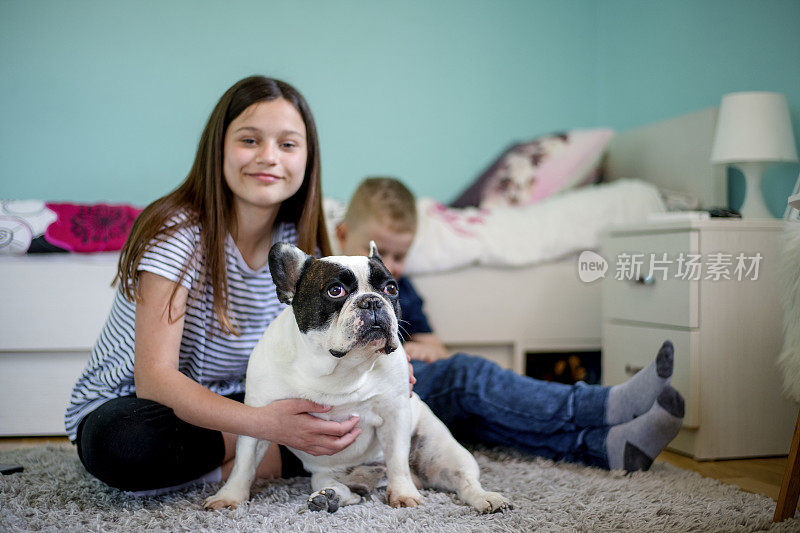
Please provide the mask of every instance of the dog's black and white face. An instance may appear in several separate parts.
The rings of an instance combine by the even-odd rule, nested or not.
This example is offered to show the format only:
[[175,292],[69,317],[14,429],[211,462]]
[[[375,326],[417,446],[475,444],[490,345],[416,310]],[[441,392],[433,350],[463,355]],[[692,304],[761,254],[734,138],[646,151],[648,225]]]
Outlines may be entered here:
[[280,301],[291,304],[300,332],[333,357],[341,358],[355,350],[367,354],[392,352],[399,347],[398,320],[400,314],[397,283],[384,265],[373,244],[369,257],[353,256],[339,256],[315,259],[289,243],[276,243],[269,252],[269,263]]

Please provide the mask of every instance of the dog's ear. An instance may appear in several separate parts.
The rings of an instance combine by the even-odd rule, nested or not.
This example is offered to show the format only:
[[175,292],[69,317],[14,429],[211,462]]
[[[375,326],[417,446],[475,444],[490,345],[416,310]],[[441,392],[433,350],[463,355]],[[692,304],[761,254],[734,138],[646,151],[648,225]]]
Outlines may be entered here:
[[282,242],[278,242],[270,250],[268,259],[269,263],[270,272],[276,287],[278,299],[283,303],[291,304],[297,285],[302,273],[308,264],[313,261],[313,257],[305,253],[294,245]]
[[373,258],[379,260],[382,264],[382,260],[378,252],[378,249],[376,244],[372,239],[369,244],[370,245],[370,249],[369,258]]

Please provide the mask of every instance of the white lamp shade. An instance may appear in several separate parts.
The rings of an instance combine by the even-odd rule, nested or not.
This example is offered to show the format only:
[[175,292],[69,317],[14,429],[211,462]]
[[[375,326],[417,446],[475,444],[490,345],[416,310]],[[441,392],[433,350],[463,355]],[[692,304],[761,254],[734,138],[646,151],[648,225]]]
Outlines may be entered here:
[[742,92],[723,95],[718,117],[714,144],[712,150],[711,159],[713,163],[762,162],[796,162],[798,158],[790,118],[787,101],[783,94],[767,92]]

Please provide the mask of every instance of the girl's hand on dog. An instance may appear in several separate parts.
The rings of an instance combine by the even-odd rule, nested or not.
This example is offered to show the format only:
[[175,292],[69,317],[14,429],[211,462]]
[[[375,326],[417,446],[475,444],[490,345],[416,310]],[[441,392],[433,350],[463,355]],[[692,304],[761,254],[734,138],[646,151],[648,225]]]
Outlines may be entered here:
[[304,399],[287,399],[277,401],[258,409],[265,422],[259,426],[267,429],[254,437],[282,444],[300,450],[314,456],[335,454],[353,443],[361,432],[360,428],[355,427],[360,418],[355,415],[343,422],[339,422],[323,420],[308,413],[325,413],[333,407],[323,405]]

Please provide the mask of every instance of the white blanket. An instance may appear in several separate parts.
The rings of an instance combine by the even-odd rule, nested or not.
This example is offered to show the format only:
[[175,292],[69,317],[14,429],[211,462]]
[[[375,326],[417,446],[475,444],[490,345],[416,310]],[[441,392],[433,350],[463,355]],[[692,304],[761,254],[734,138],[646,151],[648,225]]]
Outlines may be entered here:
[[[414,274],[452,270],[475,264],[498,266],[523,266],[560,258],[574,252],[598,248],[601,231],[607,226],[643,222],[649,214],[664,211],[664,205],[656,187],[640,180],[624,179],[610,183],[576,189],[546,199],[530,206],[486,209],[474,208],[450,209],[429,198],[420,198],[417,202],[419,221],[418,233],[407,258],[405,273]],[[331,234],[343,215],[344,205],[326,198],[325,209]]]

